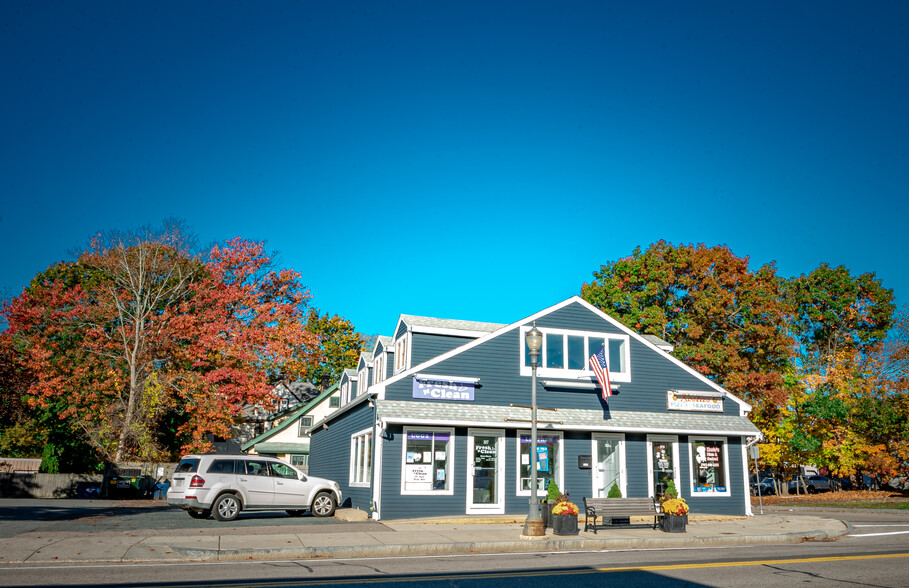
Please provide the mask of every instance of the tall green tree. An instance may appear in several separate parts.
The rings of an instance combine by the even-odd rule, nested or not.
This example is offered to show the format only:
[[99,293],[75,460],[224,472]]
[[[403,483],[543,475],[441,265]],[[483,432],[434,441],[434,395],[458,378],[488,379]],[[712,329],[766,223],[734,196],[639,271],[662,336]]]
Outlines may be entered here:
[[322,351],[319,362],[311,366],[309,370],[309,379],[314,385],[319,386],[323,376],[327,376],[332,384],[340,379],[344,369],[356,367],[363,345],[363,337],[357,333],[353,324],[349,321],[337,315],[321,314],[318,308],[310,308],[307,316],[306,330],[319,337],[319,344]]
[[833,268],[826,264],[822,264],[810,273],[783,281],[783,295],[793,311],[790,328],[796,342],[791,368],[799,381],[787,403],[788,413],[782,417],[794,421],[790,442],[813,464],[826,467],[838,475],[865,469],[891,468],[895,462],[887,454],[887,446],[875,439],[874,427],[862,426],[870,420],[881,427],[888,411],[868,413],[869,404],[876,404],[883,408],[890,408],[889,397],[881,397],[882,380],[875,359],[893,322],[893,294],[871,272],[854,276],[843,266]]

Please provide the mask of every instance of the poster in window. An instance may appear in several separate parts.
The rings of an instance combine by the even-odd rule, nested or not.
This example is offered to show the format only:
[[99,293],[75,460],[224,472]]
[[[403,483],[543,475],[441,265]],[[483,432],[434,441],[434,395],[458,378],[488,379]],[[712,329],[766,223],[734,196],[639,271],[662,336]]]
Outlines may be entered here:
[[405,486],[408,491],[429,491],[433,490],[432,465],[407,465],[405,468]]
[[549,451],[548,447],[543,447],[537,446],[537,471],[549,471]]

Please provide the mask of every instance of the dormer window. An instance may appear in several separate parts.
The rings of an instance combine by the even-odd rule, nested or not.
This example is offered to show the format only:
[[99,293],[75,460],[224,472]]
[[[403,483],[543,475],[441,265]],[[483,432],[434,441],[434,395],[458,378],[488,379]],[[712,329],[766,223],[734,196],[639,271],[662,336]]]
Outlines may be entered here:
[[384,355],[379,357],[374,360],[374,372],[373,383],[376,384],[382,381],[384,373]]
[[406,369],[407,361],[407,339],[405,335],[396,342],[394,355],[395,357],[395,373],[399,372]]
[[[611,382],[631,382],[629,343],[629,335],[623,335],[553,329],[538,327],[544,336],[538,375],[546,377],[577,379],[592,378],[593,374],[588,365],[589,358],[599,350],[601,346],[605,346],[607,361]],[[520,343],[522,360],[520,374],[529,376],[531,373],[529,353],[525,346],[524,335],[530,327],[522,327],[520,337]]]

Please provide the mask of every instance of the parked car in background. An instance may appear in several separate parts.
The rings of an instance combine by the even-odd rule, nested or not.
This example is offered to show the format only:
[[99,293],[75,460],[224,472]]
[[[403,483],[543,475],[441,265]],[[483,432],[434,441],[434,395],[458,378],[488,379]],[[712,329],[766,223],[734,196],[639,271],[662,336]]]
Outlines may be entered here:
[[798,475],[788,482],[788,487],[789,493],[793,494],[797,492],[807,491],[807,493],[813,493],[832,490],[829,478],[819,475],[801,476],[804,481],[804,486],[799,480]]
[[769,477],[765,477],[758,482],[752,481],[750,485],[751,493],[753,495],[758,495],[758,491],[760,491],[760,495],[763,496],[773,495],[776,493],[773,478]]
[[242,510],[284,510],[292,516],[301,516],[308,510],[318,517],[331,516],[341,501],[341,492],[337,483],[329,480],[307,475],[288,464],[277,459],[258,456],[208,454],[184,456],[177,467],[167,493],[167,503],[185,509],[191,517],[202,519],[212,516],[219,521],[233,521]]

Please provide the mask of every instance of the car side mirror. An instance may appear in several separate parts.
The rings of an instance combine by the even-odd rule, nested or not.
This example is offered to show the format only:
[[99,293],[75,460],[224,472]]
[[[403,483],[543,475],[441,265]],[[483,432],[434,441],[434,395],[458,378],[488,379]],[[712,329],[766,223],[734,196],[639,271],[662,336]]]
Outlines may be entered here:
[[306,475],[302,473],[300,473],[300,478],[299,476],[300,481],[305,482],[307,481]]

